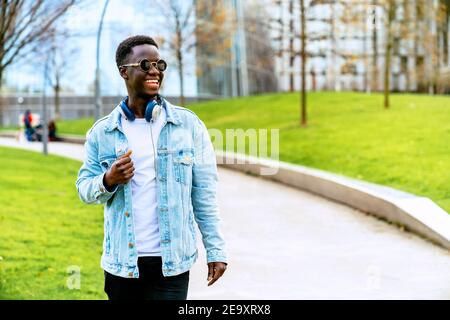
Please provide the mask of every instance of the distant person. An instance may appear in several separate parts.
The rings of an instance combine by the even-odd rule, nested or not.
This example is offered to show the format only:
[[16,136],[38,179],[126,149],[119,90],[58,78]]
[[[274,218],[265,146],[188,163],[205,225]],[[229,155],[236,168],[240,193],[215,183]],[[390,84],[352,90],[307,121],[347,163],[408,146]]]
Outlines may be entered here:
[[35,131],[32,126],[32,124],[33,118],[31,113],[30,110],[26,110],[25,115],[24,113],[23,121],[25,129],[25,135],[27,140],[29,141],[33,141],[33,135]]
[[81,200],[87,203],[105,204],[103,253],[101,263],[105,276],[104,289],[109,299],[174,299],[183,300],[187,298],[189,279],[189,271],[198,257],[194,219],[198,224],[206,251],[208,270],[207,280],[210,286],[223,275],[227,266],[225,243],[219,227],[220,222],[216,191],[217,173],[215,154],[207,129],[201,120],[191,110],[173,105],[158,94],[167,65],[161,58],[157,43],[149,36],[133,36],[121,42],[116,51],[116,62],[120,75],[124,80],[128,95],[109,115],[97,121],[88,132],[85,145],[86,157],[79,171],[76,186]]
[[43,126],[40,122],[38,125],[34,127],[34,131],[32,135],[32,141],[37,141],[41,142],[42,141],[43,133]]
[[48,133],[49,141],[58,141],[62,140],[56,135],[56,124],[54,120],[50,120],[48,124]]

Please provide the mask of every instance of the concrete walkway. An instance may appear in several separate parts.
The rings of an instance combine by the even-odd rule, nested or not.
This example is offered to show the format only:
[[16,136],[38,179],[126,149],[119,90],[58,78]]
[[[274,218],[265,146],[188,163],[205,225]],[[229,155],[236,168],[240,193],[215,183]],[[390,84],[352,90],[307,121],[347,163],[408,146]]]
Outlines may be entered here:
[[[204,250],[199,242],[200,256],[191,273],[189,299],[450,299],[450,253],[414,235],[347,207],[289,187],[225,169],[219,169],[219,197],[224,234],[227,241],[230,258],[229,268],[223,277],[211,287],[206,286],[207,271]],[[83,159],[83,146],[54,142],[49,145],[49,152],[77,159]],[[12,139],[0,138],[0,145],[18,147],[39,151],[43,148],[40,143],[17,142]]]

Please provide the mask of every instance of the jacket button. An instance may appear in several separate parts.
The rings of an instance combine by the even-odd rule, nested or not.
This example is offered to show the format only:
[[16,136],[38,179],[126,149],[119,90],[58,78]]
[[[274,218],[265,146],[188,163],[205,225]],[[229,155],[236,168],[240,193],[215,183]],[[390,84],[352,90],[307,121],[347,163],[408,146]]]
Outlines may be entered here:
[[134,244],[133,246],[133,243],[129,242],[131,243],[128,244],[129,248],[133,248]]
[[129,272],[128,276],[131,277],[133,276],[133,272]]
[[130,216],[129,212],[125,212],[125,216],[128,217]]

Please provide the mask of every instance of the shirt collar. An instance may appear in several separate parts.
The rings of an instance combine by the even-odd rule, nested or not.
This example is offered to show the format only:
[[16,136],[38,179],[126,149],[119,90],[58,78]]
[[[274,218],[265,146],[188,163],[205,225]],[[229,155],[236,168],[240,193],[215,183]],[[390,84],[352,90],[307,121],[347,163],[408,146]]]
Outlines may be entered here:
[[[124,115],[119,103],[114,109],[111,113],[107,121],[109,121],[105,127],[105,131],[108,132],[117,129],[121,130],[121,119]],[[177,111],[172,104],[165,99],[161,97],[162,102],[166,112],[166,118],[167,122],[171,122],[175,125],[181,125],[182,121]]]

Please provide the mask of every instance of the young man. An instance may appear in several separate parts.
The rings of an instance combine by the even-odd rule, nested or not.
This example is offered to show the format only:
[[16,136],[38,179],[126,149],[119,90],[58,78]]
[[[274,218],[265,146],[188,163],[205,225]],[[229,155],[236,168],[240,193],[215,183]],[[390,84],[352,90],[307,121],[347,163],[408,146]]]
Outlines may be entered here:
[[205,125],[195,114],[188,109],[172,105],[158,94],[167,65],[160,57],[157,43],[148,36],[134,36],[124,40],[118,47],[116,53],[116,64],[127,88],[128,96],[109,115],[97,121],[88,132],[85,146],[86,158],[79,172],[76,184],[79,196],[86,203],[105,204],[104,215],[104,239],[101,265],[105,272],[105,291],[110,299],[187,299],[189,271],[197,257],[196,237],[194,219],[200,230],[207,255],[208,273],[208,285],[212,285],[226,271],[227,259],[224,240],[219,227],[219,216],[216,194],[217,171],[214,151]]

